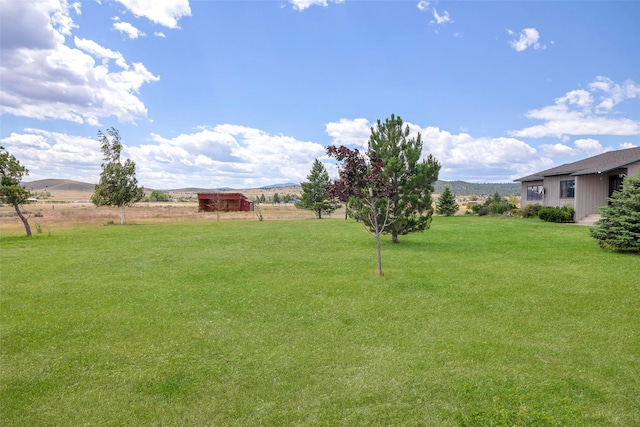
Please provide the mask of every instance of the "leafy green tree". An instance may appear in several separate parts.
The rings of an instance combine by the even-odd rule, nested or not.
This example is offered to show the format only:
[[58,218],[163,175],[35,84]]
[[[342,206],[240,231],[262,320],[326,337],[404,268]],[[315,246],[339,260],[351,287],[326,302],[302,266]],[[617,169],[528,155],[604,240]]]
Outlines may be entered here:
[[420,133],[414,138],[409,138],[410,130],[408,125],[404,126],[401,116],[392,115],[382,123],[379,119],[372,129],[368,145],[368,157],[374,154],[383,161],[382,177],[389,182],[390,190],[389,202],[390,206],[390,219],[391,225],[386,232],[391,233],[393,243],[398,243],[398,236],[423,231],[429,228],[433,214],[432,200],[431,195],[441,167],[438,161],[431,154],[424,160],[420,161],[423,146]]
[[167,193],[160,190],[152,190],[149,196],[149,201],[156,202],[168,202],[170,199],[168,194]]
[[274,193],[273,198],[272,200],[274,204],[279,204],[280,202],[280,197],[278,193],[276,193],[278,192]]
[[23,177],[29,174],[27,169],[12,155],[0,144],[0,200],[2,203],[9,204],[13,206],[18,216],[24,224],[27,237],[32,235],[28,221],[21,209],[20,205],[27,203],[31,194],[24,186],[20,185]]
[[459,207],[455,200],[455,198],[449,187],[445,187],[444,191],[440,196],[438,202],[437,209],[437,213],[441,215],[448,216],[453,216],[458,211]]
[[330,214],[341,206],[328,196],[326,190],[331,183],[331,181],[324,165],[317,159],[315,159],[310,173],[307,177],[307,182],[301,183],[302,193],[300,200],[296,205],[297,208],[309,210],[313,211],[318,219],[322,219],[322,214]]
[[621,251],[640,252],[640,174],[635,177],[626,177],[624,181],[622,190],[614,192],[609,199],[609,206],[601,207],[600,210],[601,219],[596,222],[594,227],[590,229],[590,235],[597,240],[600,247]]
[[102,171],[99,183],[95,186],[94,193],[91,198],[92,202],[97,206],[116,206],[120,208],[120,214],[121,224],[125,223],[125,206],[130,206],[144,197],[144,189],[137,186],[138,182],[135,176],[135,163],[130,159],[126,159],[123,164],[121,159],[122,145],[120,136],[118,130],[112,127],[106,130],[111,139],[99,131],[98,136],[103,154],[104,163],[102,165]]

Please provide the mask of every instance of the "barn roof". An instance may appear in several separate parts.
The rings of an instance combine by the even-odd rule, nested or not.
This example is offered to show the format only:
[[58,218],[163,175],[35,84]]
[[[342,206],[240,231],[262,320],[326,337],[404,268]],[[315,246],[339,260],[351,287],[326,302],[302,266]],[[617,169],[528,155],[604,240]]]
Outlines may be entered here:
[[213,192],[208,193],[198,193],[198,199],[210,199],[233,200],[241,200],[239,199],[250,200],[241,193],[229,193]]

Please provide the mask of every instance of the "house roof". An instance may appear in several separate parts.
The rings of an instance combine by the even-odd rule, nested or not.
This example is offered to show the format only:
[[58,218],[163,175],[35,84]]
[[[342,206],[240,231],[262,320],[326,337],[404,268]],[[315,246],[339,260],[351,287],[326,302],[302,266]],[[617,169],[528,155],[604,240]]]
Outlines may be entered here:
[[604,173],[627,166],[628,165],[640,161],[640,146],[632,148],[607,152],[591,157],[571,163],[565,164],[514,180],[520,182],[543,180],[544,177],[560,175],[571,175],[575,176]]

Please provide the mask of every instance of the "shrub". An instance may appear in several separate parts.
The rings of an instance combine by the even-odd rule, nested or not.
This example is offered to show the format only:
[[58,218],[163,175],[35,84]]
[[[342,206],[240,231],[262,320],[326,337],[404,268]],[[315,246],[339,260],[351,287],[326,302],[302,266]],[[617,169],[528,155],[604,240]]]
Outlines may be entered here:
[[549,222],[564,223],[573,222],[574,218],[575,211],[573,207],[569,206],[557,207],[553,207],[545,206],[538,209],[538,215],[541,220]]
[[501,201],[493,201],[493,202],[489,204],[488,208],[490,213],[494,215],[501,215],[509,211],[513,208],[508,202],[504,200],[499,200]]
[[530,218],[538,216],[538,213],[542,205],[538,204],[528,204],[520,211],[520,215],[524,218]]
[[474,204],[470,206],[474,214],[481,216],[488,215],[495,215],[512,214],[515,209],[516,209],[516,205],[502,197],[496,192],[494,195],[486,200],[483,205]]

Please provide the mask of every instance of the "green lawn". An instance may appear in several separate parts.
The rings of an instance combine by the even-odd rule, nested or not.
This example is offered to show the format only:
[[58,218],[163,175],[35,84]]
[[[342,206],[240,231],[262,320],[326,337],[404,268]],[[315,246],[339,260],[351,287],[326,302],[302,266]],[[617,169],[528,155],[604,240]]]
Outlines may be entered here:
[[477,426],[640,426],[640,256],[601,251],[585,227],[506,218],[455,217],[434,219],[431,231],[402,237],[399,246],[383,241],[383,277],[376,276],[375,241],[357,223],[342,220],[246,221],[92,227],[24,237],[1,238],[0,346],[0,424],[14,426],[61,425],[332,426],[376,425]]

